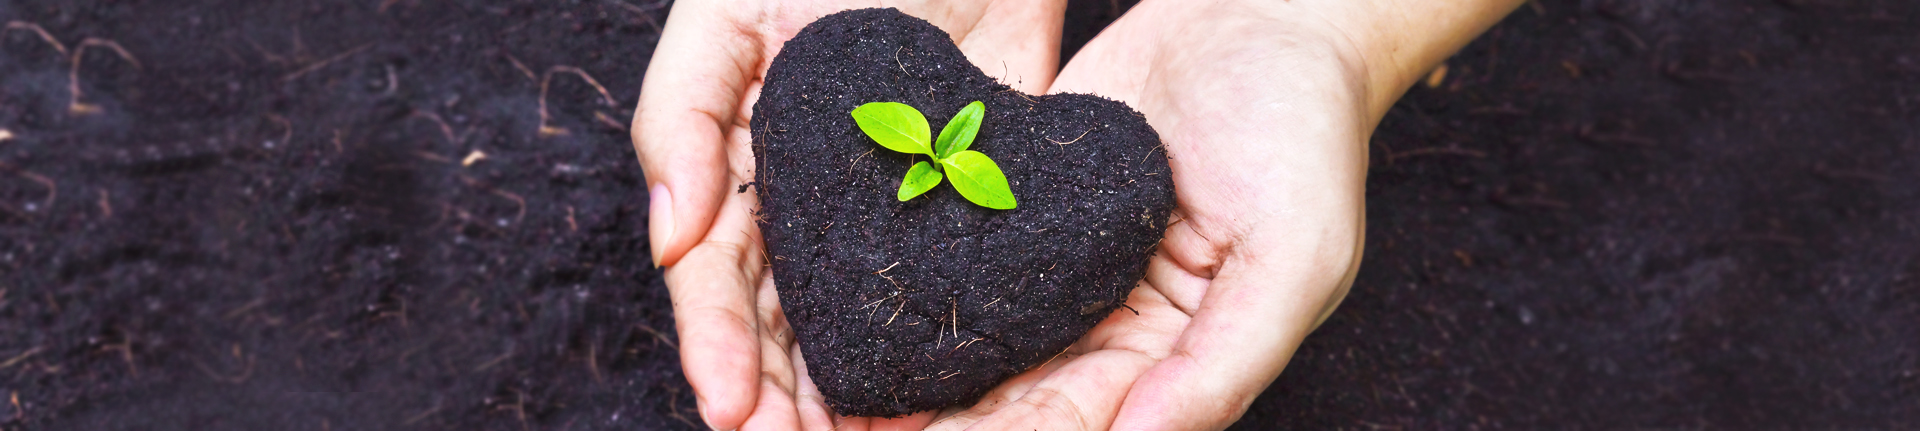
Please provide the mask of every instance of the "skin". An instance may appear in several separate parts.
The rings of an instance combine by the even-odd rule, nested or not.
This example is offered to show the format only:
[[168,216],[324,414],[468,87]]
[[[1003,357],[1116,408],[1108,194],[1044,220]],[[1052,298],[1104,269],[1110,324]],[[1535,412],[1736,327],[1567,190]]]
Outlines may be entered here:
[[1366,144],[1378,120],[1412,82],[1521,3],[1513,0],[1426,2],[1415,0],[1143,1],[1095,39],[1054,77],[1063,1],[927,1],[883,4],[928,20],[953,35],[968,59],[986,70],[1005,69],[1008,83],[1023,91],[1094,93],[1126,102],[1143,112],[1168,145],[1178,204],[1166,236],[1127,303],[1140,313],[1114,312],[1060,357],[997,386],[976,405],[890,420],[833,416],[812,384],[779,306],[750,211],[758,205],[751,193],[731,193],[730,186],[752,181],[748,123],[763,73],[780,46],[804,25],[835,10],[884,5],[872,1],[727,2],[688,0],[676,4],[645,80],[632,131],[651,192],[653,255],[666,269],[687,376],[697,393],[703,422],[718,429],[1220,429],[1232,423],[1281,371],[1302,340],[1340,303],[1357,272],[1363,239]]

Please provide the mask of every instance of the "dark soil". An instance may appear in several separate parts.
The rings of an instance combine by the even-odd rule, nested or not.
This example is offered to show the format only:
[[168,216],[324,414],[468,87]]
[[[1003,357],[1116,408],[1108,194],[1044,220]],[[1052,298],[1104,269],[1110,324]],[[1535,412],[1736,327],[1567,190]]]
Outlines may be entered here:
[[1905,1],[1693,1],[1597,0],[1526,5],[1454,58],[1438,88],[1419,85],[1389,113],[1373,139],[1366,256],[1354,289],[1339,311],[1307,341],[1286,370],[1241,422],[1244,429],[1565,429],[1707,428],[1712,429],[1902,429],[1920,422],[1920,150],[1920,3]]
[[[649,1],[515,2],[469,7],[438,1],[0,1],[0,20],[37,23],[72,52],[88,37],[116,41],[139,61],[137,68],[102,45],[86,49],[78,73],[89,116],[69,111],[67,58],[27,29],[0,35],[0,150],[0,429],[693,429],[698,419],[677,362],[668,299],[646,264],[645,194],[622,130],[666,10]],[[1242,420],[1243,429],[1672,428],[1902,428],[1920,418],[1920,190],[1920,56],[1912,48],[1920,5],[1906,0],[1648,1],[1544,1],[1523,8],[1451,61],[1440,87],[1418,87],[1387,116],[1374,140],[1366,259],[1353,293]],[[1126,8],[1127,1],[1074,0],[1065,45],[1077,46]],[[607,88],[615,103],[570,73],[556,75],[549,87],[550,124],[567,135],[539,134],[539,77],[556,64],[579,67]],[[466,168],[458,163],[476,148],[489,155]]]
[[[200,0],[153,2],[0,2],[0,19],[36,24],[65,48],[67,55],[22,24],[0,36],[0,126],[14,136],[0,145],[0,425],[7,429],[519,429],[691,427],[699,420],[679,369],[667,296],[649,265],[644,189],[624,127],[665,10],[638,11],[612,3],[521,2],[479,7],[436,1],[282,2]],[[79,102],[99,107],[90,115],[70,109],[68,55],[78,56]],[[137,62],[119,58],[108,42],[124,48]],[[548,120],[542,133],[543,87]]]
[[[1055,356],[1120,305],[1142,275],[1174,202],[1170,170],[1158,136],[1139,114],[1121,103],[1086,95],[1028,96],[1009,89],[969,63],[945,31],[892,9],[865,9],[829,15],[803,29],[772,63],[753,118],[761,222],[782,304],[808,363],[810,375],[836,413],[865,416],[896,416],[972,400],[1005,378]],[[971,149],[990,155],[1005,172],[1020,206],[1003,212],[974,205],[947,184],[905,203],[894,194],[915,158],[880,147],[858,129],[849,112],[867,102],[901,102],[922,110],[936,132],[963,106],[977,99],[986,105],[985,121]]]

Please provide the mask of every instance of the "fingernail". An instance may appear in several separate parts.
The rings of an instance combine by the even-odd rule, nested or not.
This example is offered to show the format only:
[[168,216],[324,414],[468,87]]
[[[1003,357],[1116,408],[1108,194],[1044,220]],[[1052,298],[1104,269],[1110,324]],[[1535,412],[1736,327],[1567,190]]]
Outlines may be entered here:
[[652,260],[656,268],[660,267],[661,257],[666,247],[673,238],[674,228],[671,193],[664,183],[653,185],[649,192],[649,230]]
[[709,429],[718,430],[718,428],[714,426],[709,418],[708,419],[706,408],[705,410],[706,404],[703,400],[697,398],[696,403],[697,409],[703,425],[707,426]]

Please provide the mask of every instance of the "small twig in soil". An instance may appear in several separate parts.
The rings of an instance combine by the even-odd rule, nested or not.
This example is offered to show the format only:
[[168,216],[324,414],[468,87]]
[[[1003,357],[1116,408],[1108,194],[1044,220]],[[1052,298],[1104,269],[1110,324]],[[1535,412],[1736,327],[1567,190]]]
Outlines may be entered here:
[[636,324],[637,328],[654,336],[658,342],[663,342],[672,349],[678,349],[677,343],[671,338],[656,329],[644,324]]
[[534,72],[518,59],[510,54],[503,51],[502,54],[513,66],[517,70],[523,74],[531,83],[537,83],[541,80]]
[[877,306],[884,301],[891,299],[898,296],[901,293],[897,291],[889,296],[874,301],[860,308],[874,308],[877,310]]
[[97,189],[98,198],[97,203],[102,211],[102,219],[112,218],[113,212],[110,200],[110,195],[108,191],[104,189]]
[[[516,402],[511,407],[516,412],[516,416],[520,423],[523,431],[529,428],[526,417],[525,402],[526,395],[525,392],[515,388]],[[508,406],[502,406],[501,410]]]
[[662,26],[651,12],[665,7],[669,4],[671,0],[662,0],[656,1],[645,6],[637,6],[618,0],[609,0],[609,2],[629,11],[644,18],[646,23],[650,25],[655,31],[662,30]]
[[540,119],[538,133],[541,137],[548,136],[565,135],[569,133],[566,129],[549,126],[549,115],[547,98],[552,78],[555,73],[571,73],[581,78],[587,83],[598,91],[607,107],[617,105],[606,88],[584,71],[576,67],[561,65],[557,65],[549,68],[540,81],[539,115]]
[[571,232],[577,232],[578,228],[575,216],[575,208],[570,205],[567,208],[567,215],[566,220],[569,226]]
[[280,55],[269,51],[264,47],[250,39],[246,39],[245,41],[260,54],[265,57],[268,62],[276,64],[286,64],[290,62],[286,56]]
[[[233,375],[224,375],[215,371],[203,362],[197,359],[192,360],[196,367],[215,380],[231,384],[236,384],[241,383],[249,379],[255,367],[257,356],[251,355],[244,355],[244,364],[239,372]],[[242,358],[239,345],[235,344],[232,352],[236,359]]]
[[131,341],[129,337],[118,344],[102,346],[102,350],[109,351],[118,350],[121,357],[128,367],[131,375],[137,379],[139,376],[139,371],[135,361],[131,352]]
[[695,429],[701,428],[681,414],[677,404],[679,398],[680,390],[676,387],[672,386],[668,386],[668,391],[670,396],[666,397],[669,401],[668,411],[670,416],[675,418]]
[[996,304],[1002,300],[1004,299],[1004,297],[1000,297],[982,307],[983,310],[986,309],[992,305]]
[[123,59],[131,64],[137,69],[143,68],[140,62],[119,44],[111,40],[90,37],[83,40],[74,50],[70,57],[69,84],[70,95],[69,106],[69,112],[75,115],[85,115],[98,112],[100,108],[96,105],[86,104],[79,101],[82,95],[77,76],[81,61],[88,47],[99,46],[109,48],[115,52]]
[[291,139],[294,129],[290,121],[286,118],[280,115],[272,113],[266,114],[269,119],[283,128],[283,132],[281,138],[277,143],[285,145],[291,145]]
[[596,120],[612,128],[622,131],[629,131],[626,125],[615,120],[613,118],[602,111],[595,111],[594,115]]
[[1045,369],[1049,364],[1063,355],[1065,355],[1071,348],[1070,346],[1068,349],[1064,349],[1055,355],[1051,357],[1048,361],[1044,362],[1038,369]]
[[869,151],[858,156],[853,160],[849,167],[850,171],[857,166],[858,162],[862,160],[866,157],[872,154],[875,151],[871,149]]
[[1038,103],[1037,101],[1031,98],[1022,92],[1012,88],[1008,88],[1007,90],[1002,90],[1002,92],[1006,92],[1011,93],[1020,98],[1026,101],[1030,104],[1037,105]]
[[44,41],[55,48],[57,52],[64,56],[68,54],[67,47],[40,26],[36,24],[17,20],[7,22],[5,30],[23,30],[35,33]]
[[427,111],[415,110],[409,116],[409,118],[416,118],[425,119],[434,123],[438,126],[445,139],[450,143],[457,145],[463,144],[465,134],[456,135],[450,125],[440,116],[433,112]]
[[492,193],[513,201],[519,206],[515,219],[515,224],[519,224],[524,218],[527,206],[524,198],[517,194],[496,188],[491,190]]
[[48,189],[48,194],[43,200],[42,205],[51,210],[57,197],[57,183],[51,178],[7,164],[0,162],[0,170],[7,170],[14,171],[23,177],[40,184]]
[[314,71],[363,51],[373,46],[373,43],[367,43],[311,64],[300,69],[281,78],[282,82],[292,81]]
[[434,406],[427,410],[413,416],[407,419],[403,422],[403,425],[411,426],[431,416],[441,410],[442,406],[439,404],[435,404]]
[[1438,88],[1444,81],[1447,75],[1448,69],[1447,65],[1443,62],[1435,67],[1424,80],[1425,85],[1430,88]]
[[896,262],[891,265],[881,270],[871,273],[874,274],[882,274],[898,265],[898,264],[902,262]]
[[265,297],[260,297],[248,302],[227,312],[223,316],[224,319],[232,319],[261,306],[265,305],[267,301]]
[[1048,141],[1062,146],[1075,143],[1085,137],[1094,128],[1089,128],[1081,134],[1072,140],[1063,142],[1054,140],[1050,138],[1046,138]]
[[896,53],[894,54],[894,58],[902,71],[907,75],[916,79],[918,79],[918,77],[914,75],[904,67],[904,63],[899,58],[900,54],[904,49],[906,47],[902,46],[896,49]]
[[514,350],[510,350],[496,357],[478,365],[471,370],[474,372],[478,372],[487,370],[509,359],[518,353]]
[[35,346],[0,363],[0,369],[5,369],[18,364],[34,356],[43,351],[43,347],[39,346]]
[[895,319],[899,313],[904,307],[907,301],[904,297],[901,301],[899,306],[897,306],[896,310],[887,322],[883,323],[883,327],[891,324]]
[[604,384],[605,380],[598,368],[597,363],[597,343],[589,343],[589,351],[587,354],[586,365],[594,379],[598,383]]
[[383,66],[385,70],[388,84],[380,97],[388,97],[397,93],[398,83],[397,76],[391,64],[385,64]]
[[428,151],[415,151],[413,154],[422,159],[434,162],[446,164],[451,164],[455,162],[451,159]]

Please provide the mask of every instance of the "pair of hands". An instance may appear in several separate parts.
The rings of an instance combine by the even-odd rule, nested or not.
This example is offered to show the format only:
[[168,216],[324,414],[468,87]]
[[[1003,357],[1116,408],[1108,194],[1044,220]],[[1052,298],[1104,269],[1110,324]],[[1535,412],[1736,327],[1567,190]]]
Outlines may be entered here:
[[[1142,2],[1093,40],[1062,69],[1056,67],[1065,0],[931,0],[894,4],[872,0],[732,1],[682,0],[675,5],[644,80],[632,134],[650,189],[652,255],[666,270],[686,374],[697,394],[702,420],[715,429],[1212,429],[1230,425],[1280,372],[1303,338],[1341,301],[1357,271],[1362,242],[1367,138],[1391,97],[1381,97],[1361,43],[1306,2]],[[784,42],[814,19],[840,10],[890,5],[948,31],[971,61],[1026,93],[1088,92],[1125,102],[1144,113],[1168,146],[1178,205],[1163,242],[1127,303],[1135,312],[1113,313],[1057,359],[999,385],[975,405],[893,419],[836,417],[813,386],[779,303],[750,211],[758,205],[754,194],[733,191],[753,179],[748,123],[765,70]]]

